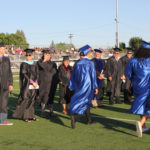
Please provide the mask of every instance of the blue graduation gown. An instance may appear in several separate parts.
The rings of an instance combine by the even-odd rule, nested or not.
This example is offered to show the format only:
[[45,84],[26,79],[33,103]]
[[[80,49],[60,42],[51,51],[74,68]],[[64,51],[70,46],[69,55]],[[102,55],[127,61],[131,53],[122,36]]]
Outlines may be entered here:
[[[100,74],[102,72],[103,68],[103,63],[102,59],[98,59],[94,58],[93,60],[96,64],[96,69]],[[101,79],[97,78],[97,80],[98,88],[102,83],[103,79]]]
[[71,75],[71,77],[69,83],[69,89],[74,91],[74,94],[71,99],[70,106],[70,114],[80,114],[80,115],[84,114],[86,110],[90,107],[91,103],[92,98],[93,100],[94,91],[97,87],[98,89],[97,82],[96,74],[95,70],[94,63],[87,58],[84,58],[78,62],[75,66]]
[[133,89],[133,90],[135,101],[134,101],[130,110],[131,113],[136,114],[143,115],[145,114],[150,115],[150,58],[146,58],[141,60],[136,59],[138,58],[134,58],[129,61],[129,62],[126,69],[126,76],[132,81]]

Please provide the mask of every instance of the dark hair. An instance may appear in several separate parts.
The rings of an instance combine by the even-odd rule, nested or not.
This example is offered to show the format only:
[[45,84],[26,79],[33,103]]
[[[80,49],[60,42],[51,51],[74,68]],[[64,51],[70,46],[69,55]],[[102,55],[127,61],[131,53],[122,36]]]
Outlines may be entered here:
[[4,43],[2,41],[0,44],[0,47],[5,47]]
[[41,59],[43,62],[44,58],[44,55],[42,55]]
[[150,49],[145,48],[141,47],[138,49],[137,50],[135,53],[135,57],[139,59],[146,58],[150,57]]

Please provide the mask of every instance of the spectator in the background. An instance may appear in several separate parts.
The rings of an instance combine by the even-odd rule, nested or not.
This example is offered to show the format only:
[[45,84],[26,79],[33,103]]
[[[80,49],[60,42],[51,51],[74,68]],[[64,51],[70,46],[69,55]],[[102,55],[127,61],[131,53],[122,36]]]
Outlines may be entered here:
[[137,131],[137,135],[138,137],[142,137],[142,132],[145,132],[149,130],[149,128],[146,128],[146,124],[145,126],[146,121],[150,116],[150,44],[145,42],[145,43],[142,44],[135,54],[135,57],[130,60],[127,66],[126,71],[126,75],[132,82],[134,98],[135,99],[132,106],[130,110],[131,113],[135,114],[140,115],[141,119],[140,121],[137,121],[136,125]]
[[0,125],[12,125],[14,124],[6,121],[7,119],[8,109],[7,111],[8,99],[9,91],[10,93],[13,89],[13,80],[11,68],[10,62],[9,58],[4,56],[5,52],[5,47],[4,45],[0,45]]

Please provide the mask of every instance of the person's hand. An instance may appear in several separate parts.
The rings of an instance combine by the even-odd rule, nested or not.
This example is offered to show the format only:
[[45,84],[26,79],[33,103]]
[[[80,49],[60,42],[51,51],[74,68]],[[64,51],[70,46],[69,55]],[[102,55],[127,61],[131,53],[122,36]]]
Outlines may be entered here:
[[35,82],[34,81],[33,85],[35,88],[39,85]]
[[104,78],[104,74],[99,74],[101,75],[97,78],[102,79]]
[[112,77],[107,78],[110,80],[108,81],[112,81]]
[[9,92],[12,92],[13,88],[13,86],[11,84],[9,87]]
[[98,94],[98,89],[95,89],[95,94]]

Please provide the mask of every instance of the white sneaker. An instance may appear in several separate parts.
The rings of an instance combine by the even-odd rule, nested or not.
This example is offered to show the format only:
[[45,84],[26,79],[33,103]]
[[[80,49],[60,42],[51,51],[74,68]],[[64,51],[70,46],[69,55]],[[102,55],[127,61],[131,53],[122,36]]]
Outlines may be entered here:
[[136,124],[136,129],[137,135],[138,137],[142,137],[142,129],[140,121],[137,121]]
[[5,122],[1,124],[0,125],[6,125],[10,126],[14,124],[10,122]]
[[143,133],[149,131],[150,129],[150,128],[146,127],[147,128],[142,128],[142,131]]

